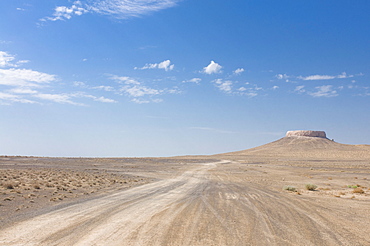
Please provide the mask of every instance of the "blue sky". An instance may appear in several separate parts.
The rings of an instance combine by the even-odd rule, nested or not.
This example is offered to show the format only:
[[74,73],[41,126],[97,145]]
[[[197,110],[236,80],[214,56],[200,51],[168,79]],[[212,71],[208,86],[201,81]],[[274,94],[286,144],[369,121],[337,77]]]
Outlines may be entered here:
[[0,155],[77,156],[167,156],[193,154],[211,154],[246,149],[279,139],[289,130],[325,130],[329,138],[347,144],[370,144],[370,80],[370,2],[366,0],[349,1],[345,0],[299,0],[226,1],[212,0],[99,0],[72,1],[62,0],[0,0]]

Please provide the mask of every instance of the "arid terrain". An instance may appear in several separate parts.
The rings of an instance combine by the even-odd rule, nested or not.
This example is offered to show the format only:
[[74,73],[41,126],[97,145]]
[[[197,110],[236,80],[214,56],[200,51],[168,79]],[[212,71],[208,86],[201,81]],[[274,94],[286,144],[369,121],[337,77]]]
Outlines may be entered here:
[[78,158],[0,157],[0,245],[314,245],[370,245],[370,145],[344,145],[324,138],[308,137],[286,137],[254,149],[210,156],[189,156],[166,158]]

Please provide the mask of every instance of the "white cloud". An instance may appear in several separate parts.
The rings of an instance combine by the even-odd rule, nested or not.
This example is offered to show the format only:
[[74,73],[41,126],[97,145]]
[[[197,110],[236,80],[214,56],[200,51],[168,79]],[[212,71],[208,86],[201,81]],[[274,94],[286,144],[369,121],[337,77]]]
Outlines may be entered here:
[[72,18],[73,16],[80,15],[87,13],[95,13],[99,14],[112,16],[118,19],[125,19],[131,17],[136,17],[151,13],[157,11],[175,6],[179,0],[112,0],[102,0],[98,1],[92,0],[87,0],[83,1],[75,1],[71,7],[62,6],[56,7],[52,17],[47,17],[40,20],[44,21],[49,20],[53,21],[60,20],[64,20]]
[[282,79],[287,79],[291,77],[285,74],[278,74],[274,76],[276,77],[276,78],[281,80]]
[[345,78],[351,78],[355,76],[353,75],[347,75],[346,72],[341,73],[343,74],[337,75],[337,78],[342,78],[340,79]]
[[86,88],[87,86],[84,82],[78,81],[74,81],[73,84],[73,86],[77,87]]
[[221,73],[222,66],[217,63],[216,63],[213,61],[212,60],[208,66],[203,68],[203,73],[210,74],[217,73]]
[[310,75],[312,76],[302,77],[303,76],[298,77],[299,79],[306,80],[328,80],[336,78],[336,76],[322,75]]
[[148,64],[147,63],[144,67],[140,68],[135,67],[135,69],[145,70],[146,69],[165,69],[163,70],[168,71],[173,70],[174,66],[175,65],[170,63],[172,62],[170,60],[166,60],[160,63]]
[[95,101],[106,103],[116,103],[118,102],[112,99],[106,98],[102,96],[100,97],[96,97],[92,99]]
[[193,79],[182,81],[184,83],[194,83],[199,84],[200,83],[202,79],[200,78],[193,78]]
[[51,82],[56,81],[56,76],[40,72],[35,71],[28,69],[16,69],[13,68],[9,69],[0,69],[0,85],[17,86],[32,87],[36,87],[40,86],[40,84],[50,83]]
[[52,21],[62,20],[71,19],[73,15],[74,17],[75,15],[79,16],[81,15],[89,12],[89,8],[87,5],[85,8],[81,2],[82,1],[75,1],[71,7],[61,6],[56,7],[55,9],[52,17],[46,17],[40,20],[43,21],[49,20]]
[[174,66],[173,63],[172,65],[170,60],[165,60],[167,61],[164,61],[158,64],[158,68],[160,69],[164,69],[165,71],[172,70],[173,70]]
[[0,52],[0,67],[3,67],[14,66],[11,62],[15,59],[14,56],[9,55],[7,52],[1,51]]
[[338,78],[341,79],[354,77],[354,75],[347,75],[344,71],[342,74],[334,76],[330,75],[311,75],[306,77],[300,76],[299,75],[298,79],[307,80],[329,80]]
[[236,75],[239,75],[245,71],[243,68],[239,68],[234,71],[232,72]]
[[279,88],[279,86],[273,86],[272,89],[275,90]]
[[314,97],[333,97],[338,96],[337,91],[333,89],[333,86],[331,85],[325,85],[316,87],[314,87],[318,90],[315,92],[308,92],[308,94]]
[[231,93],[232,89],[232,85],[233,85],[232,81],[228,80],[224,81],[221,79],[217,79],[213,81],[220,90],[227,93]]

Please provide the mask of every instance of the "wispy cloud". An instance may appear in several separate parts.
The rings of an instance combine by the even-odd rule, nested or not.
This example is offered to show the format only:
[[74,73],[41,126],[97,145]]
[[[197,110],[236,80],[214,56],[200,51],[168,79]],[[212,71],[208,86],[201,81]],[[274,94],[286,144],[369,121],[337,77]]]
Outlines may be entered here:
[[38,91],[28,88],[18,87],[20,88],[15,88],[8,91],[9,92],[16,94],[37,94],[38,92]]
[[21,65],[29,62],[28,60],[24,60],[16,61],[14,64],[13,61],[15,60],[15,56],[11,55],[4,51],[0,51],[0,67],[17,67],[21,66]]
[[244,96],[252,97],[256,97],[258,95],[257,91],[261,90],[262,88],[256,86],[254,87],[248,87],[248,88],[243,86],[239,88],[238,87],[236,94]]
[[86,92],[75,92],[77,93],[72,93],[67,96],[78,98],[89,98],[93,100],[94,101],[105,103],[117,103],[117,101],[109,98],[106,98],[102,96],[99,97],[85,93]]
[[227,93],[231,93],[232,92],[232,88],[233,82],[229,80],[224,81],[223,79],[217,79],[213,81],[215,84],[217,88],[218,86],[219,90],[220,90]]
[[55,94],[41,93],[37,93],[39,94],[35,94],[34,97],[44,100],[55,102],[57,103],[68,104],[83,106],[83,104],[75,102],[71,100],[71,95],[65,94]]
[[41,83],[42,84],[50,83],[51,82],[56,81],[56,77],[57,76],[28,69],[16,69],[12,68],[10,69],[0,69],[0,85],[16,86],[33,87],[39,87]]
[[295,79],[307,81],[326,80],[340,79],[351,78],[355,76],[356,75],[350,75],[345,72],[342,73],[338,75],[318,75],[320,74],[305,76],[301,76],[303,75],[298,76],[283,74],[279,74],[275,75],[276,78],[280,80],[284,80],[287,82],[291,82],[290,79]]
[[31,104],[38,103],[35,101],[31,101],[33,100],[26,99],[21,96],[10,93],[8,93],[0,92],[0,105],[10,105],[13,103],[24,103]]
[[162,94],[162,91],[160,90],[155,89],[140,85],[136,85],[132,86],[124,86],[120,88],[120,91],[123,92],[132,97],[142,97],[148,95],[158,95]]
[[108,78],[115,81],[120,84],[121,84],[117,90],[117,93],[121,95],[125,95],[132,99],[130,101],[141,104],[146,103],[152,103],[150,102],[158,103],[163,101],[163,99],[157,97],[166,94],[178,94],[179,90],[175,88],[170,89],[166,88],[162,88],[160,89],[156,88],[146,85],[134,78],[123,76],[112,75]]
[[334,90],[332,85],[324,85],[322,86],[315,87],[316,89],[316,91],[314,92],[308,92],[308,94],[314,97],[334,97],[339,95],[335,89]]
[[[88,98],[98,102],[107,103],[112,103],[116,102],[115,100],[99,96],[90,95],[83,92],[65,93],[56,93],[53,88],[53,83],[58,80],[57,76],[29,69],[14,68],[26,63],[25,61],[17,61],[15,57],[3,51],[0,51],[0,67],[4,67],[0,71],[0,86],[6,90],[0,91],[0,104],[6,105],[10,105],[13,103],[37,103],[42,104],[42,101],[49,101],[57,103],[76,105],[81,106],[85,104],[74,101],[73,98]],[[82,88],[89,88],[84,82],[74,82],[73,85]],[[54,93],[45,93],[44,91],[50,88]]]
[[330,80],[338,78],[338,79],[351,78],[355,76],[353,75],[347,75],[346,72],[341,73],[343,74],[335,75],[336,76],[328,75],[311,75],[306,77],[302,76],[298,76],[297,78],[303,80]]
[[299,93],[300,94],[305,92],[307,90],[303,89],[306,87],[303,85],[299,85],[301,86],[296,86],[296,89],[295,87],[294,92]]
[[213,61],[211,61],[209,65],[203,68],[203,73],[208,74],[214,74],[221,73],[222,71],[222,66],[217,63]]
[[189,80],[187,80],[181,81],[184,83],[194,83],[198,84],[203,80],[200,78],[193,78]]
[[147,69],[164,69],[165,71],[169,71],[174,69],[174,65],[173,63],[172,65],[170,60],[165,60],[165,61],[158,63],[151,63],[147,64],[144,66],[140,68],[136,67],[134,69],[144,70]]
[[100,86],[96,86],[91,88],[94,89],[103,90],[109,92],[115,91],[115,88],[111,86],[102,85]]
[[51,17],[46,17],[40,20],[43,21],[51,20],[49,21],[65,20],[70,19],[74,16],[78,16],[87,13],[94,13],[111,16],[118,19],[124,19],[132,17],[138,17],[144,15],[164,9],[174,7],[179,0],[139,0],[141,1],[133,0],[102,0],[98,1],[92,0],[87,0],[83,1],[75,1],[70,7],[64,6],[59,6],[54,9],[54,12]]

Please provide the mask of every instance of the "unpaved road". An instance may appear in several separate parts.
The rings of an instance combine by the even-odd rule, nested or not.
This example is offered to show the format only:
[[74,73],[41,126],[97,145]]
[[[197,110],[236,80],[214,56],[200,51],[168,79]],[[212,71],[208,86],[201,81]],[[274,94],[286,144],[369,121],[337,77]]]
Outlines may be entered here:
[[0,233],[0,245],[201,245],[370,245],[368,214],[369,203],[365,202],[333,198],[315,198],[297,195],[270,188],[254,173],[248,176],[240,173],[240,163],[229,161],[194,164],[177,177],[166,179],[126,190],[48,212],[5,228]]

